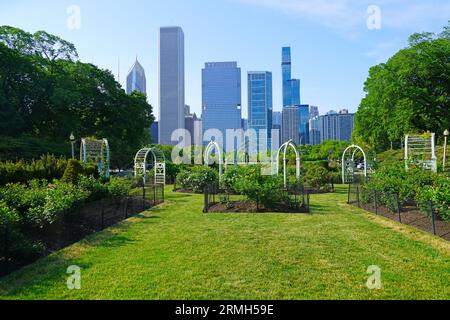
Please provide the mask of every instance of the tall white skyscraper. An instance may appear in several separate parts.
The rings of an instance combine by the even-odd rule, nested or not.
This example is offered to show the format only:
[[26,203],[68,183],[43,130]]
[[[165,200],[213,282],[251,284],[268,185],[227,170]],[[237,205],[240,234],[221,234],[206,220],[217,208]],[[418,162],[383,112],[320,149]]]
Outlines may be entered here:
[[177,142],[171,142],[172,133],[178,129],[185,129],[185,77],[184,44],[184,34],[182,28],[178,27],[161,27],[159,35],[159,53],[158,57],[159,79],[158,87],[159,95],[159,143],[162,145],[176,145]]
[[146,80],[145,71],[144,69],[137,59],[136,60],[134,64],[130,70],[127,76],[127,94],[130,94],[135,91],[138,91],[146,95]]

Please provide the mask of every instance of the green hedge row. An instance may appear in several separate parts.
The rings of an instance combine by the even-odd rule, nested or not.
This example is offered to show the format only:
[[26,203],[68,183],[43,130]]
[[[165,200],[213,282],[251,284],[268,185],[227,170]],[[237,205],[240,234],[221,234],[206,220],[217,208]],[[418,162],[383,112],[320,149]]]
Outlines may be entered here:
[[[35,179],[42,180],[44,179],[49,181],[62,178],[67,168],[69,161],[63,158],[57,158],[51,155],[46,155],[37,160],[28,161],[28,162],[22,160],[17,162],[0,162],[0,186],[10,183],[27,183],[27,182]],[[98,175],[98,168],[93,164],[79,164],[79,174],[90,175]]]

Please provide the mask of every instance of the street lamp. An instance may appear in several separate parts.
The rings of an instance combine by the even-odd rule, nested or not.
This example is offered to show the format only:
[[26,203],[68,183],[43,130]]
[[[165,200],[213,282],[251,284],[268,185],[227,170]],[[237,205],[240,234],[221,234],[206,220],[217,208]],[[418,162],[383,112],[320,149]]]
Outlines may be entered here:
[[73,133],[74,132],[72,132],[69,138],[71,142],[72,152],[72,159],[75,159],[75,153],[74,146],[76,139]]
[[445,171],[446,164],[447,148],[448,138],[450,134],[449,130],[448,129],[444,131],[444,147],[443,164],[443,171]]

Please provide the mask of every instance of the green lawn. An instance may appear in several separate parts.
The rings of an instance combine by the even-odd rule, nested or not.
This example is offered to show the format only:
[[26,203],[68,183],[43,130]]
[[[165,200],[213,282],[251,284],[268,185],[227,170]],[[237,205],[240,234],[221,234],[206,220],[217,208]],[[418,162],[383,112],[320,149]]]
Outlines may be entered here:
[[[312,197],[312,215],[267,214],[202,214],[203,195],[174,194],[167,189],[167,201],[163,206],[91,237],[0,280],[0,299],[387,299],[450,299],[450,250],[449,243],[408,227],[371,215],[345,204],[345,189],[340,187],[337,194],[316,195]],[[82,267],[82,290],[71,291],[66,288],[66,270],[71,264]],[[382,290],[370,290],[366,287],[367,267],[377,264],[382,270]]]

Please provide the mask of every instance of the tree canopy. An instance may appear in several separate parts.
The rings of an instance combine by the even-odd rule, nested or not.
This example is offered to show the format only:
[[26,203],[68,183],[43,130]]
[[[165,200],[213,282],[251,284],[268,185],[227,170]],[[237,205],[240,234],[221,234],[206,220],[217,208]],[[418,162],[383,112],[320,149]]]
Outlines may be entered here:
[[93,65],[78,61],[78,54],[74,45],[56,36],[41,31],[31,34],[19,29],[3,25],[0,29],[0,135],[3,140],[8,137],[27,136],[49,139],[56,141],[66,141],[72,131],[79,138],[92,136],[109,139],[112,152],[112,164],[116,167],[124,167],[131,163],[135,152],[142,146],[149,143],[149,129],[154,119],[151,108],[145,96],[137,92],[127,95],[110,71],[102,70]]
[[392,142],[399,142],[408,133],[434,132],[441,137],[445,129],[450,128],[450,20],[449,26],[445,27],[442,33],[438,35],[431,33],[418,33],[411,36],[408,47],[400,51],[387,62],[371,68],[365,86],[366,97],[362,101],[355,119],[354,140],[359,143],[364,143],[374,147],[378,152],[388,149]]

